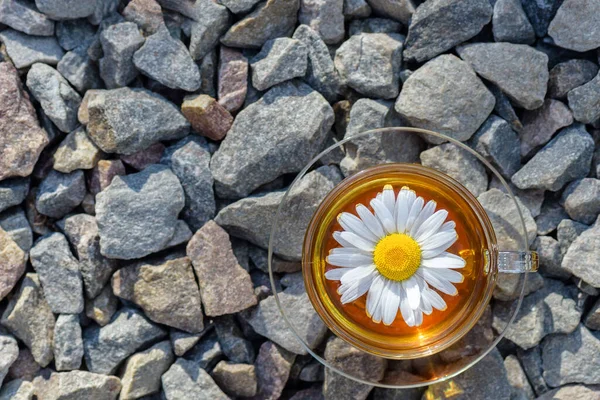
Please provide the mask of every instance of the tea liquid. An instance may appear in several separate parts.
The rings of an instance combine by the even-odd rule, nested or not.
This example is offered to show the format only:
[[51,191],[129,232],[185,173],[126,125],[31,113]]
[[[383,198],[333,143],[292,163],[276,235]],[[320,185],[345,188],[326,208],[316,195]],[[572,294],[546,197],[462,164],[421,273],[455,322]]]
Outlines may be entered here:
[[[481,303],[489,300],[491,279],[489,272],[489,255],[485,232],[478,216],[469,203],[454,187],[429,176],[409,171],[396,172],[392,170],[356,182],[330,204],[315,238],[312,269],[319,294],[327,307],[332,307],[346,329],[367,336],[392,348],[406,348],[426,346],[440,340],[447,335],[456,334],[458,328],[470,323],[474,313],[483,308]],[[437,202],[436,210],[445,209],[449,212],[447,220],[455,221],[458,240],[446,251],[459,255],[466,260],[466,266],[459,270],[464,276],[464,282],[453,285],[459,290],[457,296],[449,296],[438,291],[447,304],[445,312],[434,309],[431,315],[424,315],[422,326],[409,327],[404,321],[399,311],[394,322],[389,326],[371,321],[365,312],[366,294],[352,303],[342,304],[337,290],[341,282],[324,279],[324,272],[337,267],[327,264],[325,260],[331,249],[341,246],[332,237],[333,232],[343,230],[337,221],[337,215],[344,211],[357,215],[355,209],[357,204],[361,203],[373,211],[369,203],[386,184],[391,184],[397,194],[403,186],[407,186],[426,201],[433,200]],[[425,167],[413,166],[419,170]]]

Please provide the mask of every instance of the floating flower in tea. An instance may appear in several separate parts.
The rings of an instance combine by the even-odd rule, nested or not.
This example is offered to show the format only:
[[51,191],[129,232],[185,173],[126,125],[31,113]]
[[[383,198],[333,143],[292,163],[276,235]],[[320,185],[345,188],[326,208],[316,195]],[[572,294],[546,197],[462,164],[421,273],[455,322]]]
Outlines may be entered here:
[[345,211],[337,217],[343,231],[333,232],[333,237],[342,247],[332,249],[326,262],[338,268],[327,271],[325,275],[327,279],[341,282],[338,292],[343,304],[351,303],[367,293],[366,312],[374,322],[389,325],[394,321],[399,310],[407,326],[418,326],[422,324],[424,314],[431,314],[434,308],[441,311],[446,310],[446,303],[434,289],[453,297],[458,293],[453,283],[461,283],[464,278],[460,272],[453,270],[463,268],[466,264],[464,259],[447,251],[458,238],[453,221],[446,221],[448,211],[441,209],[436,211],[437,203],[432,200],[428,202],[407,187],[402,187],[396,198],[392,185],[388,185],[370,201],[374,214],[364,205],[358,203],[356,210],[358,217]]

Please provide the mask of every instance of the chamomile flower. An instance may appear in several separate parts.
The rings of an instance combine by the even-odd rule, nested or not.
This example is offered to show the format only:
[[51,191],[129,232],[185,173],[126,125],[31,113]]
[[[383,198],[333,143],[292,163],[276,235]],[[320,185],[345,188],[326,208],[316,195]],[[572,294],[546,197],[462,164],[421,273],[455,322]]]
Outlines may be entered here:
[[436,211],[437,203],[432,200],[428,202],[407,187],[402,187],[396,197],[392,185],[387,185],[369,202],[374,213],[362,204],[356,206],[356,215],[344,212],[337,217],[343,231],[333,232],[333,237],[343,247],[333,248],[327,258],[327,263],[338,268],[326,271],[325,278],[342,282],[338,290],[343,304],[351,303],[367,293],[366,312],[374,322],[389,325],[394,321],[399,310],[407,326],[416,327],[422,324],[424,314],[431,314],[434,308],[442,312],[448,307],[438,291],[454,297],[458,292],[453,284],[462,282],[465,277],[457,270],[467,265],[464,259],[447,251],[458,238],[453,221],[447,221],[448,211],[441,209]]

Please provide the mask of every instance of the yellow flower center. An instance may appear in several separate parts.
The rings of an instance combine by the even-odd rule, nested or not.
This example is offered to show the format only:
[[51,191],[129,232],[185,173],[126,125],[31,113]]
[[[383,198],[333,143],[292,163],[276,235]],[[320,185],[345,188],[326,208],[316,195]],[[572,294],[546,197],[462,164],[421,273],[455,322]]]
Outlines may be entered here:
[[420,265],[421,261],[421,250],[417,242],[412,238],[405,234],[396,233],[387,236],[380,240],[377,244],[374,251],[374,262],[377,269],[383,276],[391,280],[398,281],[402,281],[408,279],[416,272]]

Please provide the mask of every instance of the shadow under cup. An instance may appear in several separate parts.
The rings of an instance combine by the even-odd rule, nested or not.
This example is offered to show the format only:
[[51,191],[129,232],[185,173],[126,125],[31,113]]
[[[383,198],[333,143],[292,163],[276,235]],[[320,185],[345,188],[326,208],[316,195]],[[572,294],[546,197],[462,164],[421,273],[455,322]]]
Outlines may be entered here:
[[[390,359],[413,359],[440,352],[460,340],[477,322],[485,310],[492,296],[498,273],[497,259],[498,253],[493,227],[485,211],[469,191],[452,178],[435,170],[415,164],[383,164],[362,171],[344,180],[333,189],[320,204],[307,229],[303,247],[302,268],[306,290],[314,308],[325,323],[336,335],[363,351]],[[325,272],[332,268],[325,260],[331,249],[340,246],[333,238],[332,232],[342,230],[336,218],[342,212],[349,212],[356,215],[355,207],[359,202],[369,207],[369,201],[388,184],[392,185],[396,194],[404,186],[408,186],[426,201],[433,200],[437,202],[437,209],[446,209],[449,214],[447,220],[455,221],[458,239],[447,251],[459,255],[466,260],[466,266],[460,270],[464,277],[464,281],[455,285],[458,291],[455,297],[438,292],[449,306],[443,311],[434,309],[431,315],[425,315],[421,327],[408,327],[399,313],[393,323],[389,326],[371,321],[365,310],[366,295],[351,303],[342,304],[337,289],[341,283],[325,279]]]

